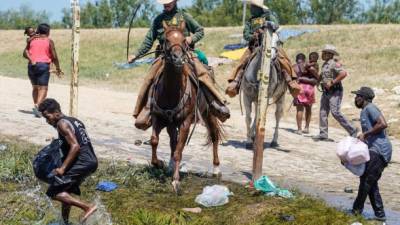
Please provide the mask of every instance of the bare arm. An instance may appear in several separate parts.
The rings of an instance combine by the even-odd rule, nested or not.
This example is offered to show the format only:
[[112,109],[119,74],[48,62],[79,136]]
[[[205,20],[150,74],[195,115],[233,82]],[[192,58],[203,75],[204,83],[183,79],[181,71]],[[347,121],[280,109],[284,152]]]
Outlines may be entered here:
[[30,41],[28,41],[26,46],[23,52],[23,57],[29,60],[30,63],[34,64],[34,63],[31,58],[29,54],[29,47]]
[[388,127],[385,119],[382,114],[378,119],[376,123],[373,127],[373,128],[368,131],[364,133],[363,134],[364,140],[372,135],[378,134]]
[[54,64],[56,67],[57,71],[61,71],[58,57],[55,47],[53,40],[50,39],[50,49],[52,57],[52,60]]
[[76,159],[78,155],[80,150],[80,146],[72,129],[69,124],[62,120],[57,124],[57,128],[61,135],[64,136],[68,143],[70,147],[69,153],[68,154],[66,158],[61,167],[56,169],[57,174],[62,175],[63,175],[66,169],[70,167],[72,162]]

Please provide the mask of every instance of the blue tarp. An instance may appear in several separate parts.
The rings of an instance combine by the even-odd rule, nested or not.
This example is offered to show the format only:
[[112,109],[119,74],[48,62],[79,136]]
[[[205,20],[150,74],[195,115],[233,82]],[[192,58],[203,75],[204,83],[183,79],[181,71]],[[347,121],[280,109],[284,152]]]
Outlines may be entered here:
[[126,62],[122,63],[120,63],[114,62],[113,65],[119,69],[129,69],[137,67],[141,65],[148,64],[152,64],[154,62],[155,58],[151,58],[153,57],[149,58],[145,58],[136,60],[135,62],[130,64]]
[[[319,32],[319,30],[315,29],[291,29],[287,28],[289,29],[282,29],[279,31],[278,32],[279,37],[281,41],[285,41],[289,39],[289,38],[298,37],[304,34],[309,33]],[[229,44],[224,46],[224,49],[227,50],[235,50],[246,47],[248,45],[246,44],[239,43],[237,44]]]
[[312,33],[319,32],[319,30],[315,29],[283,29],[279,31],[278,34],[281,41],[285,41],[289,39],[290,38],[294,37],[298,37],[304,34],[308,33]]

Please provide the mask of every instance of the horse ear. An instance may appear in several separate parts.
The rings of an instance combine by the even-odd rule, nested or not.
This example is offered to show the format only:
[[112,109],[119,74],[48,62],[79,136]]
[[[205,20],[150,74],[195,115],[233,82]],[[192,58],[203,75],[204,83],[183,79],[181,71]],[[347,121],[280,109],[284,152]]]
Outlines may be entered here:
[[164,30],[167,30],[169,27],[167,23],[163,20],[162,23]]
[[179,29],[182,31],[184,31],[186,27],[186,25],[184,21],[183,20],[180,24]]

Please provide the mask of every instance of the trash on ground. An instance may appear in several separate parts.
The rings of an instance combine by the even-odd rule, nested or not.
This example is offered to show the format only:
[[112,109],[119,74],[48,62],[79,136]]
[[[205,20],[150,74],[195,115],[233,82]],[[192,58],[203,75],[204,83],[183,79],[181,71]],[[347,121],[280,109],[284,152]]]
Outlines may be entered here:
[[134,144],[137,146],[140,146],[142,143],[142,141],[140,140],[135,140]]
[[292,215],[281,215],[280,218],[281,220],[289,222],[295,221],[295,217]]
[[179,172],[180,171],[182,173],[188,173],[188,169],[186,163],[184,163],[184,162],[180,164]]
[[233,195],[226,186],[218,185],[214,185],[212,186],[207,186],[203,188],[203,190],[202,194],[198,195],[195,200],[195,202],[202,205],[206,207],[210,207],[219,206],[226,204],[230,201],[228,196]]
[[353,189],[349,187],[345,187],[344,190],[345,193],[353,193]]
[[261,176],[256,182],[255,180],[254,187],[255,189],[261,191],[265,193],[269,196],[275,196],[277,195],[284,198],[292,198],[294,197],[292,193],[289,191],[285,189],[281,189],[275,186],[275,184],[267,177],[269,176]]
[[359,222],[355,222],[350,225],[363,225],[363,224]]
[[0,144],[0,152],[7,150],[7,145],[3,144]]
[[226,64],[230,64],[234,61],[232,59],[216,57],[208,57],[208,65],[213,67],[222,65]]
[[182,208],[182,210],[186,212],[197,213],[201,213],[202,211],[202,209],[198,207],[194,208]]
[[96,190],[98,190],[106,192],[110,192],[118,188],[118,185],[116,183],[108,181],[101,181],[101,183],[100,181],[96,187]]

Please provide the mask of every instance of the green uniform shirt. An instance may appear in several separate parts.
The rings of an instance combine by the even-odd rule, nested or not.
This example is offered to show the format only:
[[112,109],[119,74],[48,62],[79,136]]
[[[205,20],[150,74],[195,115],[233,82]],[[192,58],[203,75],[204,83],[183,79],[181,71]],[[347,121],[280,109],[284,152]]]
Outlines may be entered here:
[[275,16],[272,15],[270,11],[267,11],[267,12],[259,16],[252,16],[247,22],[246,20],[245,26],[243,32],[243,36],[246,41],[250,42],[252,39],[254,33],[257,29],[261,28],[265,21],[271,21],[277,24],[278,24],[278,21]]
[[181,21],[185,21],[185,27],[184,36],[190,36],[190,34],[193,34],[192,39],[194,44],[195,43],[202,39],[204,35],[204,29],[200,25],[191,15],[180,9],[176,9],[171,12],[163,12],[155,18],[152,25],[150,29],[147,33],[143,42],[136,54],[137,56],[142,55],[148,52],[152,47],[155,40],[158,40],[161,45],[164,43],[164,31],[162,23],[164,20],[169,25],[179,26]]
[[322,83],[328,83],[329,81],[333,81],[341,71],[344,71],[343,66],[334,59],[330,59],[322,65],[321,75]]

